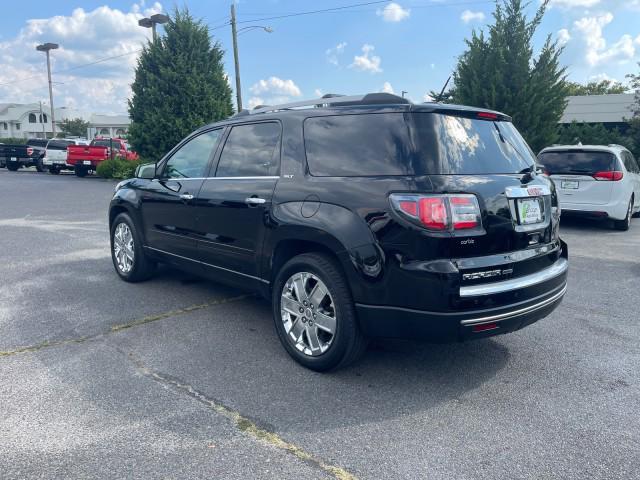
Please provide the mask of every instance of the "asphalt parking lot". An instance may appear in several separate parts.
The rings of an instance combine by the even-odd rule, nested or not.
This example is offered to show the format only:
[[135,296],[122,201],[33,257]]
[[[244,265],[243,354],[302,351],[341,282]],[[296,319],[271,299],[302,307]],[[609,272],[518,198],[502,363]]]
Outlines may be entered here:
[[118,280],[109,257],[106,209],[115,183],[98,179],[0,170],[0,478],[228,478],[593,479],[640,479],[640,219],[634,219],[629,232],[618,232],[588,221],[563,221],[562,236],[569,245],[571,267],[568,293],[562,305],[549,317],[517,333],[464,344],[432,345],[407,341],[376,342],[361,362],[337,373],[317,374],[294,364],[277,341],[268,303],[235,290],[164,268],[154,280],[133,286]]

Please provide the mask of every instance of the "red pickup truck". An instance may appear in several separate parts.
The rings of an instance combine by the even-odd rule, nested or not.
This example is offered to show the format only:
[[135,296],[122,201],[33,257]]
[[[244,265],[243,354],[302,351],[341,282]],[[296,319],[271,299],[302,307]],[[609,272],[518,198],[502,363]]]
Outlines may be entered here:
[[120,158],[133,161],[138,159],[138,155],[132,151],[126,142],[120,138],[96,138],[88,146],[78,145],[77,146],[71,145],[67,148],[67,163],[73,166],[75,173],[78,177],[85,177],[91,170],[95,171],[99,163],[110,158]]

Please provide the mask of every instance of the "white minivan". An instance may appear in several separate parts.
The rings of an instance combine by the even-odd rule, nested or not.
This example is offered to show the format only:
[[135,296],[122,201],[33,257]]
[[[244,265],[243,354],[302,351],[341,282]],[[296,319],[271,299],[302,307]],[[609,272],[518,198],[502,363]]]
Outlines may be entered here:
[[640,213],[640,166],[629,150],[619,145],[563,145],[544,148],[538,155],[539,166],[553,179],[557,189],[562,214],[573,214],[604,219],[611,218],[615,227],[620,230],[628,230],[631,217]]

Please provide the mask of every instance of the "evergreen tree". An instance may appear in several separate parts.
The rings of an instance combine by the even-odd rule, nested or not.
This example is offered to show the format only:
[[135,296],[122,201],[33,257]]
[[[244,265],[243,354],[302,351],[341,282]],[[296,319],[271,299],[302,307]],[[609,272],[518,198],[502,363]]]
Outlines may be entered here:
[[[640,158],[640,73],[636,74],[630,74],[626,77],[630,79],[630,87],[635,91],[635,102],[632,108],[632,116],[629,120],[630,124],[628,135],[633,144],[633,148],[632,150],[637,158]],[[638,67],[640,67],[640,63],[638,63]]]
[[544,1],[532,19],[528,19],[524,11],[526,7],[520,0],[501,0],[496,6],[493,25],[488,25],[488,33],[473,31],[471,38],[466,40],[467,49],[459,59],[454,76],[453,102],[498,110],[512,116],[515,125],[536,152],[557,139],[557,125],[566,105],[567,85],[564,67],[560,67],[559,58],[562,49],[549,35],[537,57],[533,53],[532,38],[543,17],[548,1]]
[[129,114],[132,121],[127,138],[140,156],[151,161],[157,161],[183,138],[200,126],[226,118],[232,114],[231,92],[223,68],[223,52],[218,42],[211,43],[208,27],[201,22],[194,20],[187,10],[175,10],[171,20],[165,26],[165,34],[145,46],[139,59],[132,88],[133,95],[129,102]]
[[607,128],[601,123],[590,124],[584,123],[579,123],[575,121],[567,125],[559,125],[558,130],[559,136],[558,143],[571,145],[579,143],[593,145],[621,144],[631,150],[634,148],[634,143],[630,137],[617,128]]

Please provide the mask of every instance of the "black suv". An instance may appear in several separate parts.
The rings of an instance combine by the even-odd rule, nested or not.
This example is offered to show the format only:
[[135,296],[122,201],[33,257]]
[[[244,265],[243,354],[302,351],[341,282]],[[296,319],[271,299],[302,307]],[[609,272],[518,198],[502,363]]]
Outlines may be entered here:
[[230,119],[201,128],[182,141],[158,163],[139,167],[136,178],[119,183],[110,205],[109,218],[113,262],[120,278],[132,282],[148,279],[159,261],[224,282],[257,291],[272,301],[276,330],[289,355],[306,367],[321,371],[349,364],[363,352],[369,337],[405,337],[454,342],[515,331],[546,316],[560,303],[566,291],[567,247],[558,234],[560,211],[553,181],[536,171],[535,156],[505,114],[463,106],[428,103],[416,105],[391,94],[370,94],[362,96],[338,96],[241,112]]

